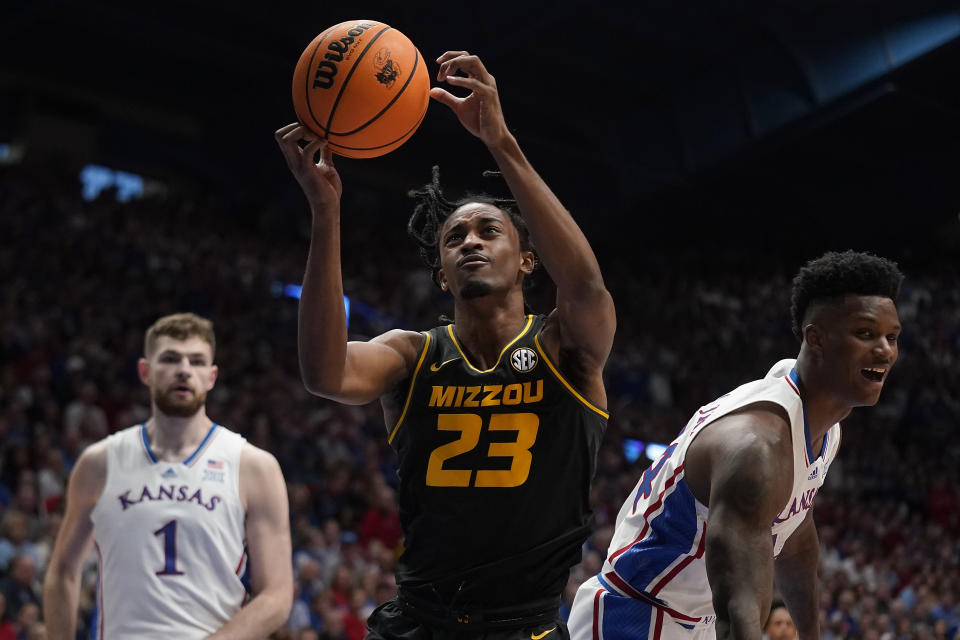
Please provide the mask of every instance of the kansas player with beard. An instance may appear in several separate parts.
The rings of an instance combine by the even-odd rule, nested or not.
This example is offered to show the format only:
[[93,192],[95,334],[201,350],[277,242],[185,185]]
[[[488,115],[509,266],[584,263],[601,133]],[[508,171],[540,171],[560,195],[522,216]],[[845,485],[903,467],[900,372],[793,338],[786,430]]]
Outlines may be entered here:
[[[97,551],[99,571],[98,599],[99,621],[98,639],[262,639],[285,622],[291,606],[293,590],[286,486],[274,456],[247,443],[241,436],[214,422],[205,413],[205,398],[216,382],[219,368],[213,363],[215,339],[211,322],[190,313],[162,317],[145,332],[144,357],[137,362],[140,379],[150,390],[153,414],[146,422],[118,432],[88,447],[80,456],[69,480],[65,515],[45,577],[43,602],[49,637],[53,640],[74,640],[82,563],[93,545]],[[240,577],[249,564],[251,592],[249,599]]]

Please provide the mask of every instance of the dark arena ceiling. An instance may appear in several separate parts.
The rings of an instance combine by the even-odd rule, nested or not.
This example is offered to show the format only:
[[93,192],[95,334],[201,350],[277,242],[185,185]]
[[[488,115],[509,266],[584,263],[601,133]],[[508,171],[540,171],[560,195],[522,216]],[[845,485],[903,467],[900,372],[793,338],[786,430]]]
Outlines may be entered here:
[[[430,62],[446,49],[465,49],[480,56],[497,79],[507,121],[532,161],[590,233],[641,245],[695,245],[709,252],[712,242],[789,247],[795,240],[813,248],[838,246],[937,253],[958,250],[960,189],[960,12],[957,3],[850,0],[635,2],[617,9],[610,3],[564,0],[551,3],[493,2],[476,3],[184,2],[133,3],[64,0],[5,2],[0,13],[0,142],[23,144],[28,159],[68,168],[94,162],[170,183],[221,186],[245,201],[277,200],[277,224],[305,216],[301,197],[274,144],[272,132],[294,118],[289,88],[293,67],[302,50],[323,28],[347,19],[380,19],[407,34]],[[348,191],[382,194],[378,207],[410,209],[402,194],[428,179],[431,164],[439,164],[450,192],[487,187],[479,174],[493,165],[480,143],[466,133],[442,104],[432,103],[420,130],[402,148],[378,159],[338,161]]]

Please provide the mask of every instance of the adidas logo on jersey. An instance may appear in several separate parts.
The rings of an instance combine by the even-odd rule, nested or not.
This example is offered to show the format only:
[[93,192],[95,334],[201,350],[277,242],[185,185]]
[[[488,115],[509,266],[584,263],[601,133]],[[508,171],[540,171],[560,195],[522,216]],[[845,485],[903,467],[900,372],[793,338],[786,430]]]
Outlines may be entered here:
[[815,467],[808,477],[808,481],[814,480],[818,477],[818,473],[819,467]]
[[161,474],[163,478],[173,478],[177,477],[177,475],[173,468],[169,468],[162,474]]

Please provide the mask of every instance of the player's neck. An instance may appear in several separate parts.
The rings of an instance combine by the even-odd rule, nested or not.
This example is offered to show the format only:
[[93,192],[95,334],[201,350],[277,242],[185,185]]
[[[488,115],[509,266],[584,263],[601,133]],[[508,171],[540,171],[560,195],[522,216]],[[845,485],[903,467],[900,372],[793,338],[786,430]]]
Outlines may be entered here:
[[146,423],[150,447],[154,455],[161,461],[174,462],[180,462],[194,452],[208,433],[213,423],[202,409],[189,418],[176,417],[167,415],[154,409],[153,415]]
[[497,304],[488,296],[471,300],[457,300],[455,304],[455,330],[458,341],[473,365],[481,369],[487,369],[494,366],[503,348],[520,333],[526,323],[527,317],[523,308],[521,294],[518,302],[511,296],[502,304]]
[[838,423],[847,417],[851,411],[851,407],[834,393],[818,384],[819,378],[813,370],[813,365],[804,358],[799,356],[795,368],[798,375],[798,387],[802,398],[807,422],[809,427],[811,443],[819,442],[832,425]]

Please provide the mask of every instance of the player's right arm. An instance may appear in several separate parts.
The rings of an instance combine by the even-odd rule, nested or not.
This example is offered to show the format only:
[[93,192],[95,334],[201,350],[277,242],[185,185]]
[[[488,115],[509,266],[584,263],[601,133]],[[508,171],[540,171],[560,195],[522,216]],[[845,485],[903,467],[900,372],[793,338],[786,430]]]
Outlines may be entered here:
[[[293,123],[278,130],[275,136],[290,169],[300,185],[310,205],[312,217],[311,239],[299,305],[298,338],[300,367],[304,383],[309,392],[349,404],[363,404],[376,399],[412,373],[423,339],[420,333],[398,330],[390,331],[368,342],[348,342],[343,299],[340,245],[340,204],[342,184],[332,161],[332,154],[325,141],[299,123]],[[308,142],[301,150],[300,143],[302,139]],[[313,161],[319,153],[320,162]]]
[[45,575],[43,589],[44,618],[50,640],[73,640],[76,636],[76,625],[82,566],[91,548],[93,528],[91,513],[103,490],[106,476],[106,449],[102,442],[89,446],[80,456],[69,478],[65,513]]
[[685,464],[687,482],[694,495],[709,507],[705,545],[706,569],[716,616],[716,633],[718,640],[730,638],[760,640],[763,626],[771,605],[774,571],[771,524],[789,498],[792,485],[792,465],[789,424],[780,412],[754,408],[719,419],[697,436],[687,453]]

